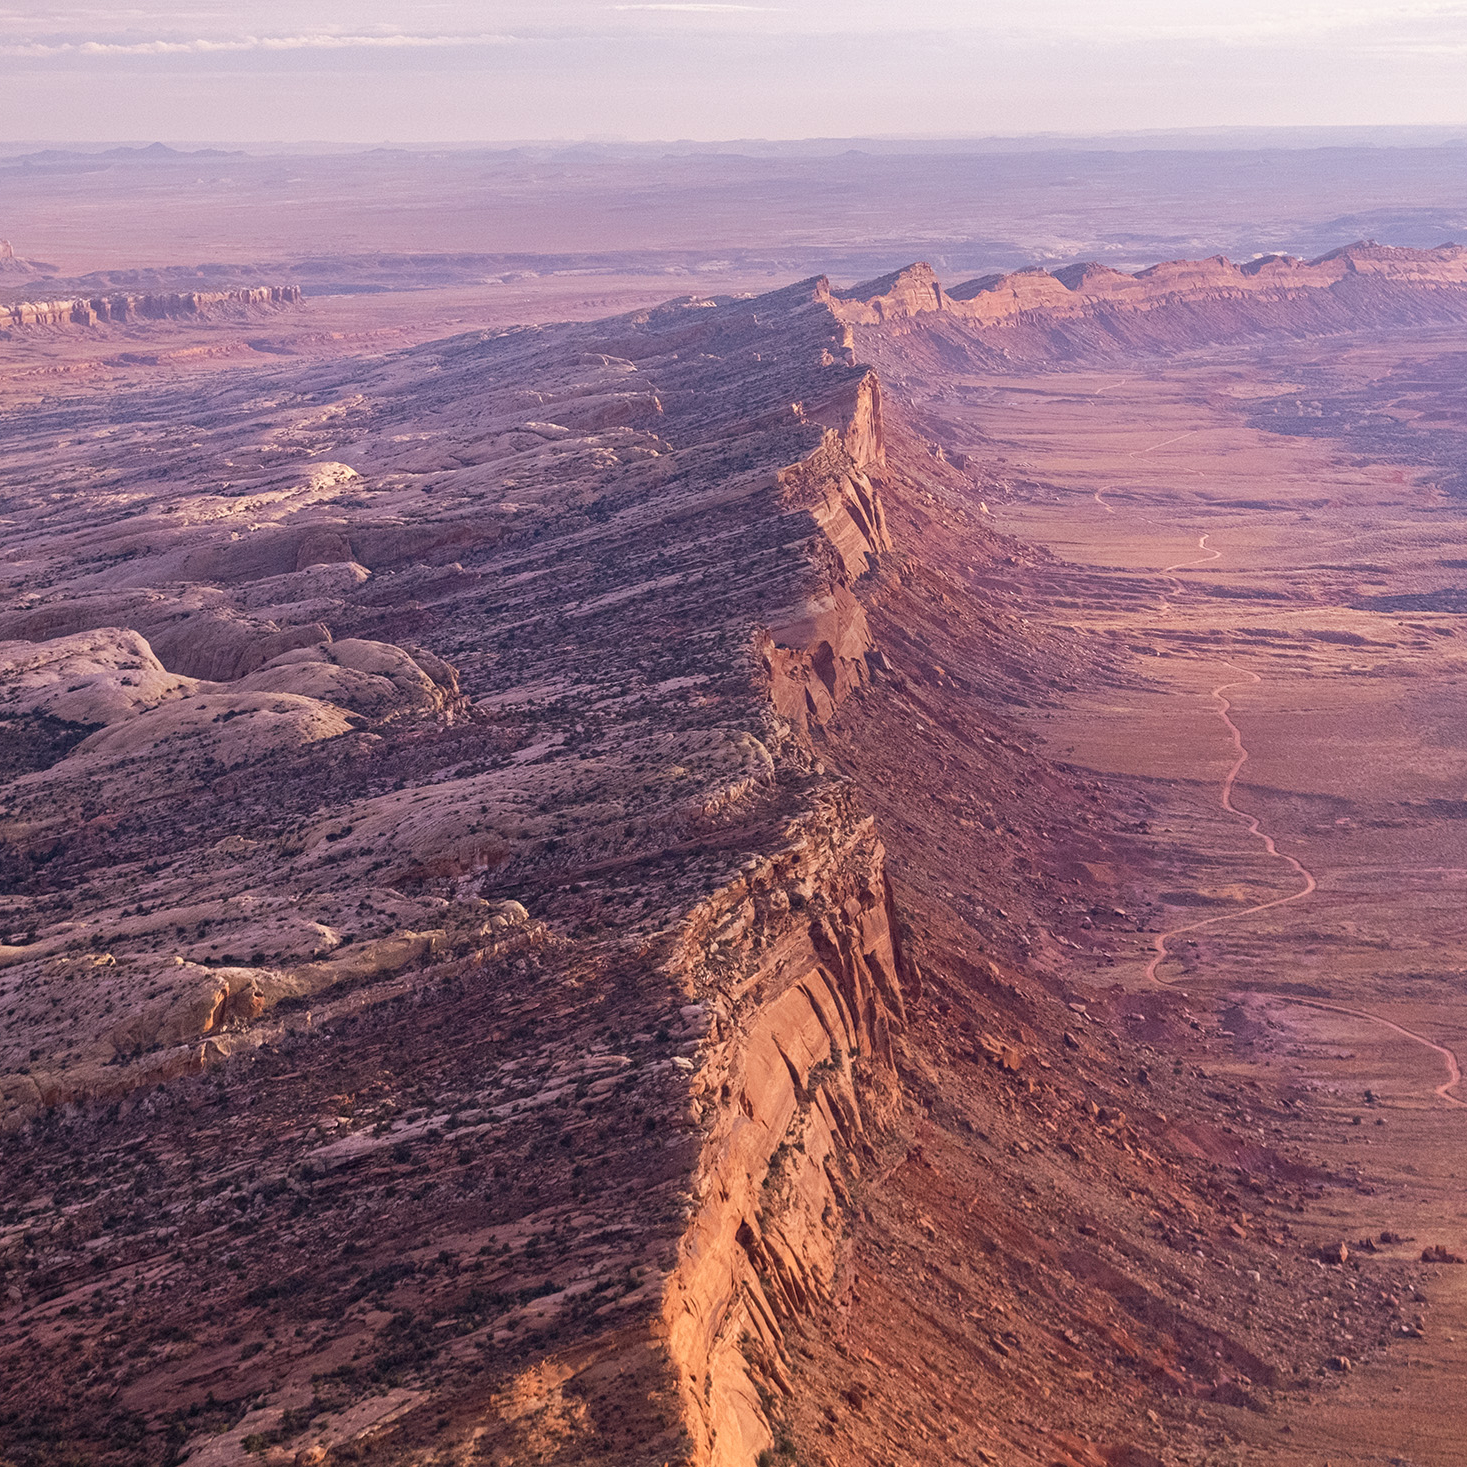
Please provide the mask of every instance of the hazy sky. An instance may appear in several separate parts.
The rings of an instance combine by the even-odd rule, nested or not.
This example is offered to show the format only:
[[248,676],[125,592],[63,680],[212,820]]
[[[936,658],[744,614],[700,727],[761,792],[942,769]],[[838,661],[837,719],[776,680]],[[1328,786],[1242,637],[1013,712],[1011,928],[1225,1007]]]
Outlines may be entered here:
[[596,137],[693,138],[999,134],[1252,124],[1467,123],[1467,0],[1322,3],[1288,0],[799,0],[766,4],[577,0],[352,0],[209,0],[111,5],[0,0],[0,132],[5,138],[403,141]]

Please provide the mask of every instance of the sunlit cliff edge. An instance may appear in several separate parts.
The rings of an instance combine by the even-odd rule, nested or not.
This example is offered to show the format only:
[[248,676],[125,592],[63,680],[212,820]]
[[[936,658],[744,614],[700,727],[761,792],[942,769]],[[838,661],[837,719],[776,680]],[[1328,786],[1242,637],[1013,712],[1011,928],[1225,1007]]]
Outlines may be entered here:
[[[902,1019],[902,961],[878,837],[848,790],[812,762],[803,734],[869,678],[870,633],[852,587],[890,543],[869,471],[884,462],[879,384],[851,361],[844,330],[808,285],[753,303],[688,302],[597,327],[486,334],[395,359],[370,382],[284,384],[288,413],[265,428],[220,402],[228,429],[206,447],[136,467],[109,445],[104,473],[129,510],[100,523],[80,504],[39,510],[8,549],[2,717],[19,750],[3,809],[9,876],[5,990],[20,1005],[0,1122],[26,1148],[63,1105],[74,1126],[110,1102],[114,1126],[140,1122],[133,1095],[236,1066],[467,975],[486,996],[492,969],[554,987],[588,963],[643,972],[624,996],[647,1017],[496,1032],[490,1127],[535,1129],[539,1101],[512,1098],[548,1042],[589,1120],[645,1083],[660,1120],[610,1153],[632,1189],[610,1206],[566,1173],[564,1208],[639,1215],[621,1247],[529,1312],[537,1326],[596,1302],[616,1371],[659,1358],[698,1459],[744,1463],[772,1440],[746,1357],[777,1369],[782,1319],[830,1287],[846,1183],[892,1094],[890,1032]],[[545,883],[583,907],[609,871],[643,869],[642,893],[601,911],[602,940],[568,938],[533,889]],[[240,796],[271,767],[269,804],[239,823],[230,795],[201,829],[184,812],[224,774]],[[283,1179],[338,1169],[310,1126],[267,1163]],[[650,1147],[690,1201],[670,1214],[646,1197],[632,1157]],[[461,772],[413,790],[424,744],[438,739]],[[764,1184],[772,1155],[798,1138],[801,1155],[773,1206]],[[365,761],[322,806],[318,787],[338,783],[327,750]],[[79,978],[92,994],[85,1020],[54,1006]],[[369,940],[341,936],[369,908],[389,924]],[[734,870],[691,904],[686,890],[731,858]],[[370,1145],[348,1159],[362,1201],[361,1169],[387,1153]],[[485,1343],[520,1325],[490,1308]],[[108,839],[76,839],[104,809]],[[44,493],[35,462],[13,492]],[[406,410],[418,432],[391,433]]]
[[1307,262],[1289,255],[1268,255],[1238,265],[1221,256],[1198,261],[1170,261],[1130,274],[1097,263],[1077,264],[1051,272],[1039,267],[973,279],[944,289],[929,266],[918,264],[843,291],[828,292],[838,318],[858,324],[892,323],[937,311],[979,326],[1010,325],[1031,314],[1066,321],[1103,308],[1143,311],[1184,303],[1271,298],[1306,303],[1312,294],[1355,285],[1378,291],[1383,287],[1408,287],[1429,292],[1433,287],[1459,288],[1467,284],[1467,248],[1450,243],[1428,251],[1359,242]]

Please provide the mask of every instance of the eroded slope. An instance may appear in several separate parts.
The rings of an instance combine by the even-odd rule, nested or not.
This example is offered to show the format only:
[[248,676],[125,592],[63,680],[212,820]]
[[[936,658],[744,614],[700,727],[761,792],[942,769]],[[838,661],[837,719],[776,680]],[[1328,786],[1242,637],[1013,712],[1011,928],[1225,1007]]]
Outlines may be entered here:
[[[880,1096],[901,995],[880,844],[847,790],[812,761],[799,732],[867,678],[865,618],[848,588],[887,540],[867,470],[882,458],[879,392],[813,289],[750,301],[690,301],[594,327],[488,332],[356,368],[222,380],[206,398],[153,393],[105,405],[62,402],[16,426],[7,505],[5,924],[6,1334],[7,1450],[30,1462],[66,1442],[103,1460],[244,1460],[243,1443],[317,1455],[394,1421],[381,1449],[395,1460],[429,1439],[560,1445],[582,1460],[698,1455],[742,1462],[771,1439],[740,1351],[773,1317],[750,1258],[774,1260],[794,1292],[827,1284],[835,1263],[821,1227]],[[808,1149],[799,1195],[747,1237],[767,1159],[795,1125]]]

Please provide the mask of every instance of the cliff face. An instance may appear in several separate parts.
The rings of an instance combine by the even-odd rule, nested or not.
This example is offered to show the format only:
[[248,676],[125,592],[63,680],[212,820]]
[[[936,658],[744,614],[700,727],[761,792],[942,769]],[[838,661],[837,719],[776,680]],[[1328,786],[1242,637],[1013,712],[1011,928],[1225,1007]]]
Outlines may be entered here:
[[694,915],[676,969],[711,1017],[704,1062],[692,1081],[692,1105],[710,1124],[693,1184],[694,1206],[663,1301],[668,1349],[679,1376],[696,1462],[747,1464],[774,1440],[760,1394],[788,1391],[785,1328],[832,1299],[849,1220],[850,1189],[873,1154],[866,1132],[884,1122],[894,1100],[892,1033],[902,1027],[901,966],[881,843],[843,790],[794,828],[790,846],[756,865]]
[[[1045,762],[1002,711],[1097,669],[1103,652],[1027,624],[1019,559],[986,528],[974,485],[913,432],[855,346],[909,365],[939,329],[981,343],[964,299],[1017,301],[1005,332],[1073,300],[1088,331],[1113,294],[1169,290],[1182,304],[1125,309],[1138,322],[1196,308],[1221,264],[1136,277],[1022,275],[965,296],[914,267],[864,299],[815,280],[755,299],[686,300],[603,323],[474,333],[370,363],[260,372],[7,421],[5,611],[0,616],[0,1171],[0,1397],[0,1453],[30,1467],[84,1452],[100,1465],[463,1461],[748,1466],[766,1452],[869,1463],[875,1435],[910,1430],[929,1459],[1150,1463],[1131,1418],[1164,1392],[1249,1405],[1283,1373],[1293,1322],[1266,1345],[1235,1325],[1260,1254],[1237,1196],[1208,1176],[1216,1159],[1269,1171],[1277,1158],[1174,1123],[1157,1103],[1164,1083],[1110,1027],[1106,999],[1069,992],[1050,963],[1078,910],[1058,885],[1103,882],[1109,793]],[[1233,1226],[1229,1267],[1202,1312],[1171,1243]],[[1455,301],[1451,280],[1400,281],[1392,257],[1344,273]],[[1103,1390],[1049,1399],[1041,1358]],[[1175,994],[1147,1022],[1186,1024]],[[1286,1174],[1236,1183],[1286,1194]]]
[[89,326],[204,317],[297,305],[303,297],[299,285],[284,285],[211,292],[179,292],[155,294],[114,294],[85,298],[0,305],[0,330],[42,326]]
[[858,328],[952,330],[996,359],[1051,359],[1148,349],[1176,349],[1268,331],[1310,335],[1380,325],[1457,321],[1467,317],[1467,247],[1450,244],[1423,251],[1357,242],[1308,262],[1284,254],[1235,264],[1220,256],[1200,261],[1172,261],[1130,275],[1098,264],[1081,264],[1050,272],[1035,268],[967,281],[945,290],[924,263],[831,295],[832,308],[842,320]]
[[[55,460],[45,412],[12,437],[6,509],[18,526],[0,629],[0,733],[6,740],[0,989],[10,1009],[0,1081],[6,1191],[17,1198],[77,1187],[72,1146],[86,1147],[100,1193],[128,1200],[49,1234],[0,1235],[10,1301],[0,1319],[0,1372],[35,1403],[25,1425],[109,1457],[108,1441],[142,1440],[128,1460],[247,1461],[251,1436],[289,1454],[370,1449],[384,1461],[415,1461],[423,1441],[561,1451],[577,1462],[673,1458],[745,1464],[774,1441],[768,1394],[783,1389],[786,1330],[830,1298],[848,1232],[851,1190],[895,1104],[893,1036],[903,1027],[902,968],[880,839],[848,786],[811,756],[807,734],[871,681],[871,638],[856,588],[891,547],[875,475],[886,468],[881,388],[813,283],[751,301],[689,301],[591,326],[475,334],[363,367],[286,372],[221,383],[209,398],[138,395],[95,464]],[[132,1321],[134,1339],[192,1338],[127,1367],[97,1331],[66,1356],[37,1341],[74,1290],[121,1280],[166,1226],[156,1289]],[[229,1198],[251,1244],[208,1278],[209,1312],[264,1344],[242,1361],[198,1329],[199,1270]],[[81,469],[126,515],[49,493]],[[157,1185],[123,1192],[142,1145]],[[155,426],[182,418],[199,427],[179,444]]]

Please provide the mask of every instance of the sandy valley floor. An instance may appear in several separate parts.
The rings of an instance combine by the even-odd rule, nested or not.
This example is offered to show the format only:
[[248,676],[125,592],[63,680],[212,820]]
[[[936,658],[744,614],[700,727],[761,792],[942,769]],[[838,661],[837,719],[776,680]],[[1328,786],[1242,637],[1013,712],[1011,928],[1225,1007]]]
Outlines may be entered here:
[[[1287,1136],[1356,1186],[1328,1189],[1307,1224],[1321,1243],[1401,1236],[1379,1252],[1414,1257],[1428,1244],[1467,1253],[1467,1104],[1456,1064],[1467,1052],[1467,719],[1467,651],[1454,610],[1467,563],[1467,519],[1437,463],[1460,428],[1460,336],[1399,346],[1303,346],[1167,366],[1165,372],[956,380],[931,390],[925,405],[951,422],[954,445],[994,462],[1004,479],[990,507],[1000,527],[1071,563],[1048,583],[1050,619],[1126,645],[1136,657],[1136,685],[1031,716],[1053,757],[1134,783],[1154,809],[1147,834],[1167,889],[1135,890],[1138,904],[1157,903],[1146,929],[1111,947],[1105,983],[1178,985],[1220,1015],[1224,1054],[1207,1059],[1276,1098],[1253,1117],[1260,1141]],[[1260,1420],[1236,1442],[1290,1462],[1460,1464],[1467,1449],[1467,1270],[1445,1265],[1419,1305],[1424,1329],[1284,1419]],[[1330,412],[1347,393],[1349,437],[1275,431]],[[1367,1253],[1357,1288],[1372,1287]]]

